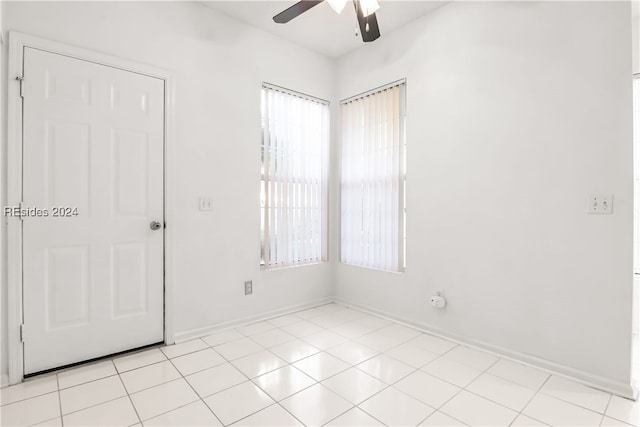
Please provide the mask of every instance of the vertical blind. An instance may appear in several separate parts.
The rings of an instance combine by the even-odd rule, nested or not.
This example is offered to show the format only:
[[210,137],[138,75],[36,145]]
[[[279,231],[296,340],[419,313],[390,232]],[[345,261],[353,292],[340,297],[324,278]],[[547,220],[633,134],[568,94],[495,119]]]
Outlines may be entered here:
[[329,130],[329,112],[328,103],[301,94],[264,84],[262,91],[262,125],[263,129],[262,150],[261,220],[261,263],[268,268],[283,267],[306,263],[319,262],[326,259],[326,190],[327,174],[326,167]]
[[391,271],[401,271],[404,265],[404,191],[405,173],[404,148],[405,84],[401,83],[361,97],[344,101],[341,106],[342,128],[341,219],[341,259],[343,263]]

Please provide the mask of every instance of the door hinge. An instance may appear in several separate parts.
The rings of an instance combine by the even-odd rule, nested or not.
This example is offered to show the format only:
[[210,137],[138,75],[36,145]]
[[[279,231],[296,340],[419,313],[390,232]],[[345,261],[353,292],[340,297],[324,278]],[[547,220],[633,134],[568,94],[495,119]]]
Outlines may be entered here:
[[21,342],[25,342],[25,326],[26,325],[22,324],[20,326],[20,338]]
[[19,76],[15,79],[18,80],[20,85],[20,97],[24,98],[24,78],[23,76]]

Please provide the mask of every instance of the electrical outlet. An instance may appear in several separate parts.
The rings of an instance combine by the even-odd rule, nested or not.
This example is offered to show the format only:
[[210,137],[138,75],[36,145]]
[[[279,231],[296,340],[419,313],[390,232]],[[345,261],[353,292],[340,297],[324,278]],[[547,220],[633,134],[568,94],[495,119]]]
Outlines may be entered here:
[[213,211],[213,199],[210,197],[200,197],[199,200],[199,210],[202,211]]
[[610,194],[600,194],[598,195],[590,195],[588,199],[587,212],[591,214],[612,214],[613,200],[613,196]]
[[249,295],[252,294],[253,290],[252,289],[252,281],[250,280],[244,282],[244,287],[245,295]]

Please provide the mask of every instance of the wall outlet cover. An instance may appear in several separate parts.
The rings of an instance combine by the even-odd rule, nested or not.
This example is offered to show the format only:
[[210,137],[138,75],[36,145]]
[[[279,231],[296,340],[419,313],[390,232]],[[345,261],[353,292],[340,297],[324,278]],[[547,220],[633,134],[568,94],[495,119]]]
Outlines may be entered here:
[[204,196],[199,198],[199,210],[202,211],[213,211],[213,198],[209,197],[204,197]]
[[587,212],[590,214],[612,214],[613,202],[613,195],[609,194],[593,194],[589,196],[587,203]]

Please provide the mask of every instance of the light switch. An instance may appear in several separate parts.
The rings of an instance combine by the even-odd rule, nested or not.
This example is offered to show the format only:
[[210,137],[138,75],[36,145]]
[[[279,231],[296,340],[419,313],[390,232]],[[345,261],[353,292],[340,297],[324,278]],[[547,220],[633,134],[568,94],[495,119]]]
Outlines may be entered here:
[[199,200],[199,210],[202,211],[213,211],[213,198],[209,197],[200,197]]
[[613,202],[613,196],[609,194],[597,194],[595,195],[590,195],[587,202],[587,212],[591,214],[612,214]]

